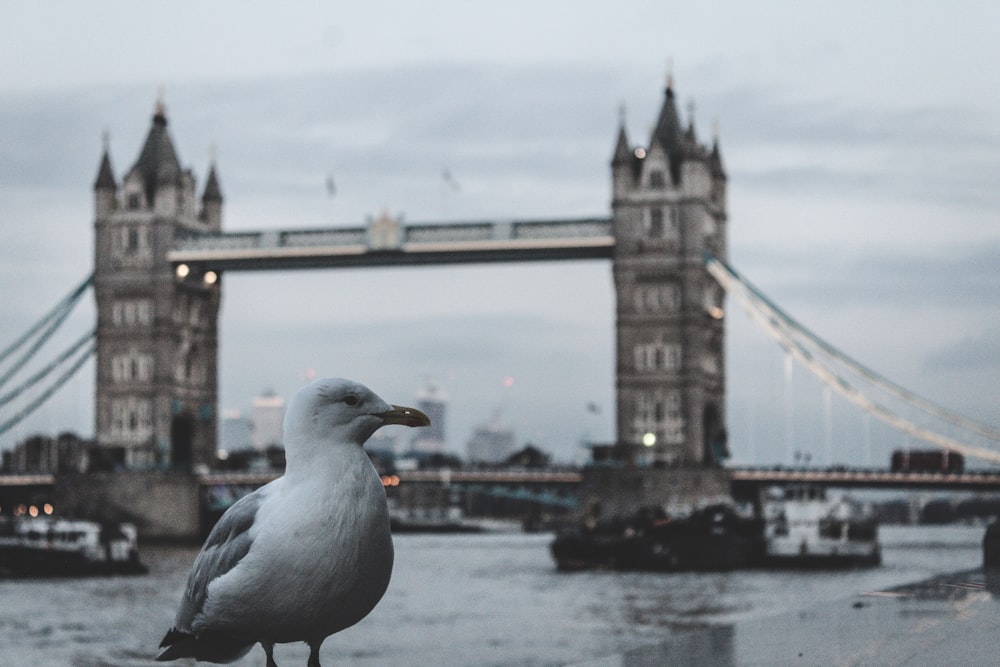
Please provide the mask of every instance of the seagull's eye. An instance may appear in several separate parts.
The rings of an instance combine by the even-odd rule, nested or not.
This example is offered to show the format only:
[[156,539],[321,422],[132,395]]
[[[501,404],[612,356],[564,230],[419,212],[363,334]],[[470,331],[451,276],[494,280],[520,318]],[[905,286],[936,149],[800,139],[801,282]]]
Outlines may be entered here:
[[352,394],[348,394],[343,400],[346,405],[350,407],[355,407],[361,402],[358,396]]

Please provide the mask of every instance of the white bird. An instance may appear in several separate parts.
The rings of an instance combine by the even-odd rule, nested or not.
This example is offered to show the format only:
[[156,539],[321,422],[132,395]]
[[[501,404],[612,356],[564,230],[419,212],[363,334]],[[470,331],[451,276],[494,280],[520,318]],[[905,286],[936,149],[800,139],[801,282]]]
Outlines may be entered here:
[[431,420],[419,410],[388,404],[362,384],[342,379],[319,379],[300,390],[291,401],[284,420],[285,474],[236,502],[216,524],[194,562],[174,625],[161,642],[158,662],[186,657],[212,662],[232,662],[247,654],[258,641],[266,653],[268,667],[274,667],[273,644],[303,641],[310,647],[309,667],[319,667],[319,649],[325,638],[360,621],[376,606],[389,584],[394,555],[384,485],[363,449],[365,441],[382,425],[427,426]]

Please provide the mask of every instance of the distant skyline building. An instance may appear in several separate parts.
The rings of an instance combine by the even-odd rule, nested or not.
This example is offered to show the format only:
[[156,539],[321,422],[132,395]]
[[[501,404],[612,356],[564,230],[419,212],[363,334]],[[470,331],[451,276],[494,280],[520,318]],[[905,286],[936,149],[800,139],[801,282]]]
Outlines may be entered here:
[[271,391],[268,391],[252,400],[251,416],[253,443],[254,449],[263,450],[276,445],[283,446],[283,423],[285,411],[285,399]]
[[502,424],[497,417],[492,422],[480,425],[475,429],[467,444],[467,452],[470,462],[477,463],[499,463],[504,461],[516,452],[515,435],[513,429]]
[[445,425],[445,419],[447,403],[447,397],[443,389],[439,384],[428,381],[419,392],[417,398],[417,408],[426,413],[432,422],[429,426],[417,430],[411,441],[411,447],[413,451],[423,453],[443,453],[447,448]]
[[238,410],[229,410],[223,414],[219,429],[219,451],[231,452],[249,449],[253,446],[253,428],[252,421]]

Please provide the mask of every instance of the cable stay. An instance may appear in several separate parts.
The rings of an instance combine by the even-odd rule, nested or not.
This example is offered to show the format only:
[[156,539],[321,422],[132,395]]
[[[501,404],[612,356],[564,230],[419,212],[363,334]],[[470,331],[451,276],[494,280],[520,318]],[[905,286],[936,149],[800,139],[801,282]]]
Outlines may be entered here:
[[76,353],[83,345],[94,338],[96,334],[96,330],[91,330],[63,352],[54,360],[44,368],[39,371],[26,380],[20,385],[6,394],[0,395],[0,408],[20,397],[25,392],[37,384]]
[[72,377],[96,351],[96,342],[92,342],[77,358],[70,367],[59,376],[55,382],[36,398],[12,417],[0,424],[0,435],[4,434],[30,415],[42,405]]
[[[727,284],[733,281],[752,295],[761,307],[776,319],[780,325],[795,333],[800,333],[821,350],[842,363],[853,372],[865,378],[878,388],[903,400],[919,410],[957,426],[994,440],[1000,440],[1000,429],[966,417],[942,407],[901,386],[852,358],[824,340],[792,317],[771,301],[757,288],[727,264],[706,253],[705,261],[710,273],[728,290]],[[717,268],[713,271],[712,263],[717,264]]]
[[0,363],[38,334],[37,340],[0,376],[0,388],[4,385],[26,365],[55,332],[70,314],[85,290],[92,282],[94,276],[91,275],[53,309],[16,341],[0,354]]
[[[727,291],[737,297],[752,318],[783,348],[827,385],[864,410],[903,432],[942,448],[993,462],[1000,462],[1000,452],[968,444],[918,425],[871,398],[843,377],[836,364],[857,375],[874,386],[910,406],[944,421],[995,441],[1000,441],[1000,430],[957,414],[930,402],[903,388],[849,357],[807,329],[774,304],[757,289],[726,264],[706,253],[705,262],[707,270]],[[816,350],[809,349],[809,345],[815,346]]]
[[72,307],[88,287],[92,285],[94,276],[91,273],[87,278],[65,297],[48,313],[31,327],[28,331],[2,351],[0,351],[0,363],[3,363],[9,355],[19,348],[36,333],[65,309]]

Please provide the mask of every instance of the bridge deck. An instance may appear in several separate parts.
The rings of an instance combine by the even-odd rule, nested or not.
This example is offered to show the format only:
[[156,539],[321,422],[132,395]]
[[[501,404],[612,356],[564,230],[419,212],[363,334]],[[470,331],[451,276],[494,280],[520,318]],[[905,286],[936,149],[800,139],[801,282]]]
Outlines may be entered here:
[[404,225],[382,219],[364,227],[236,232],[187,236],[177,240],[175,248],[167,253],[171,264],[190,264],[217,271],[387,266],[580,259],[609,259],[615,246],[611,219],[593,217],[580,219],[495,222],[439,223]]

